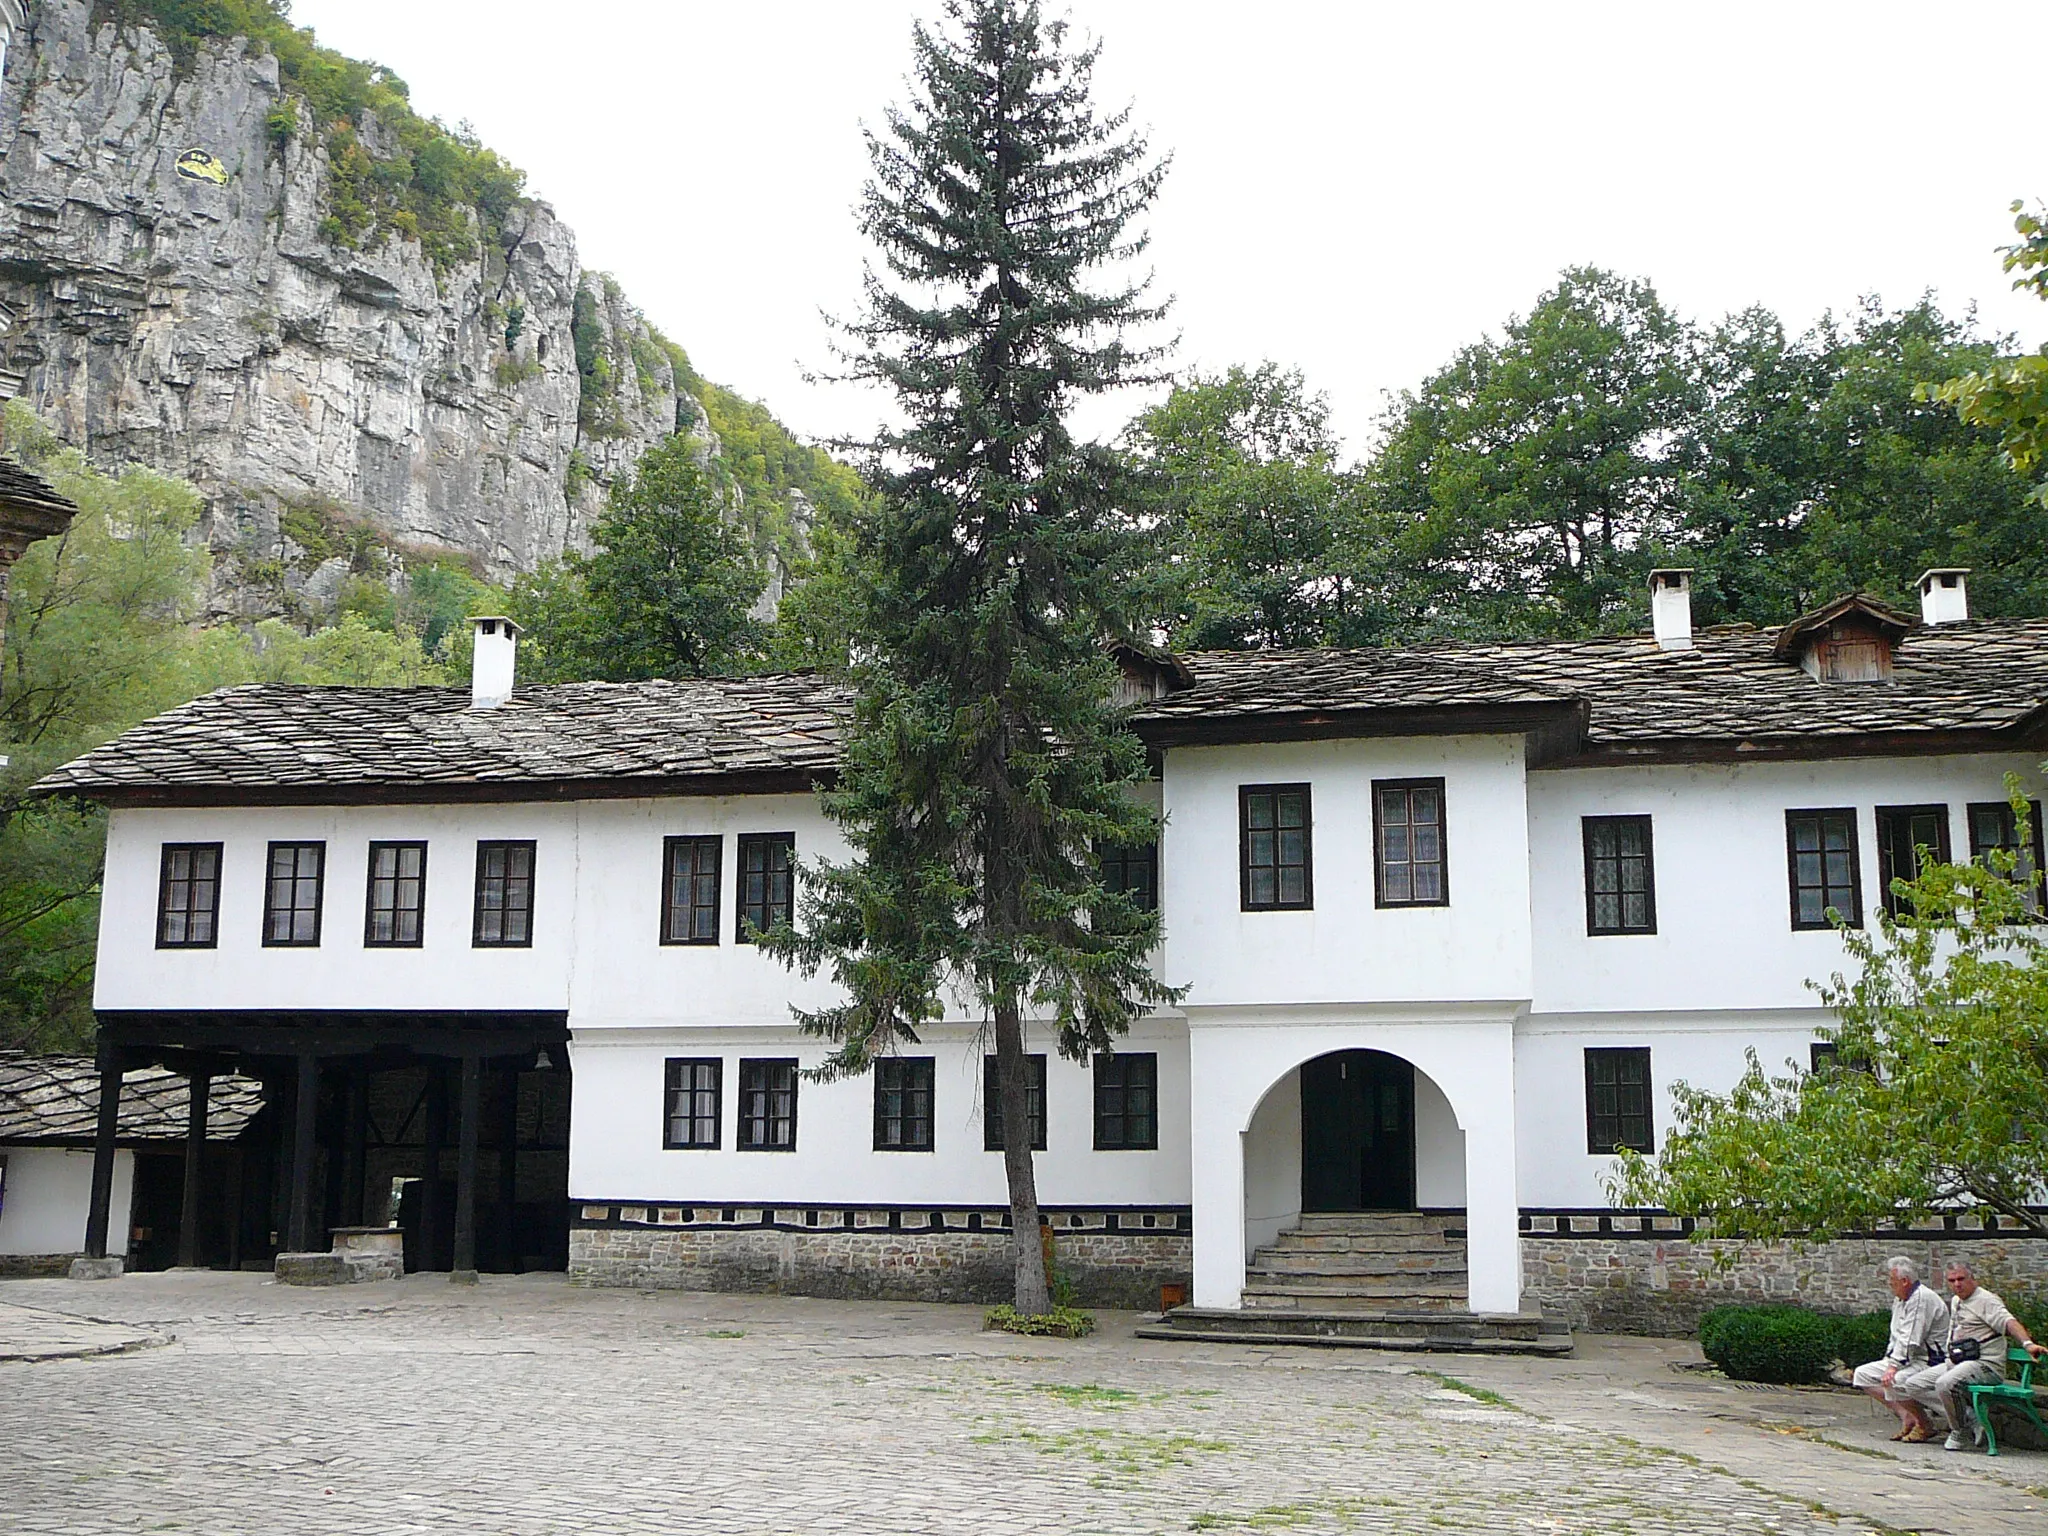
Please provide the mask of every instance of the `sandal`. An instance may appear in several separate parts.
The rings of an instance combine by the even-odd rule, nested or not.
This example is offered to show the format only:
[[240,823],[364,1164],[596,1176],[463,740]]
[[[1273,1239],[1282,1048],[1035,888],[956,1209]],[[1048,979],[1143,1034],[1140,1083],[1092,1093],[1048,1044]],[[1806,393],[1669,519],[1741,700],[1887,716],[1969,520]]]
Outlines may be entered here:
[[1934,1438],[1931,1431],[1918,1426],[1914,1426],[1898,1438],[1905,1444],[1920,1444],[1929,1442]]
[[1903,1425],[1900,1429],[1889,1437],[1890,1442],[1900,1442],[1905,1440],[1915,1427],[1911,1425]]

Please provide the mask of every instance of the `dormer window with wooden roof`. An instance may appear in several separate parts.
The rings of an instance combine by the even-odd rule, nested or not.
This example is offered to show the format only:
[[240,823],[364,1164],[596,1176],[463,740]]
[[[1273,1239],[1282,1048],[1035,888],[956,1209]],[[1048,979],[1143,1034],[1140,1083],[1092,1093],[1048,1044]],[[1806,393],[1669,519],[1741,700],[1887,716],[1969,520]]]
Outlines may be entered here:
[[1795,661],[1811,676],[1823,683],[1882,682],[1893,678],[1893,649],[1912,626],[1910,618],[1859,594],[1841,598],[1784,626],[1772,647],[1778,658]]

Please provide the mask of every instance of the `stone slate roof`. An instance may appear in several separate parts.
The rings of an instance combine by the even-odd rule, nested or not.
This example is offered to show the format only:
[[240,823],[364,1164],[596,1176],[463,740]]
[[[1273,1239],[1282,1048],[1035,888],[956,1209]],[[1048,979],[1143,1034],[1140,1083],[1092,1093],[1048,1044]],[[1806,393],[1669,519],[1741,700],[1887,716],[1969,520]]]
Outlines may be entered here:
[[[1691,651],[1664,652],[1647,636],[1386,649],[1201,653],[1184,659],[1193,684],[1141,705],[1133,720],[1153,744],[1490,730],[1532,731],[1540,761],[2024,748],[2048,745],[2048,620],[1978,620],[1913,630],[1897,645],[1891,681],[1823,684],[1772,651],[1776,632],[1733,626],[1701,630]],[[151,720],[42,779],[38,789],[134,803],[502,800],[802,789],[832,770],[850,696],[842,686],[805,673],[737,679],[521,687],[502,708],[474,711],[464,689],[367,689],[253,685],[219,691]]]
[[1445,645],[1410,650],[1204,653],[1188,658],[1197,685],[1144,706],[1139,722],[1256,716],[1271,722],[1306,713],[1364,715],[1409,704],[1535,704],[1543,700],[1583,700],[1587,710],[1579,754],[1623,753],[1664,744],[1800,742],[1818,748],[1853,737],[1930,738],[1951,733],[2009,733],[2017,745],[2033,745],[2048,721],[2048,619],[1971,621],[1913,629],[1893,652],[1894,679],[1880,683],[1822,683],[1772,651],[1777,631],[1730,625],[1698,631],[1691,651],[1665,651],[1641,634],[1584,640]]
[[62,531],[78,511],[77,506],[59,493],[44,480],[11,459],[0,454],[0,511],[27,536],[44,536]]
[[42,791],[105,795],[324,787],[373,799],[411,787],[413,799],[651,793],[725,779],[800,788],[835,765],[846,691],[809,673],[739,679],[570,684],[521,688],[498,709],[472,710],[468,690],[249,685],[217,691],[138,726],[42,779]]
[[[0,1144],[34,1142],[90,1146],[96,1134],[99,1096],[98,1069],[90,1057],[34,1055],[0,1051]],[[189,1100],[187,1078],[154,1066],[125,1073],[119,1119],[119,1137],[121,1141],[184,1140]],[[208,1096],[208,1140],[229,1140],[239,1135],[262,1104],[262,1085],[251,1079],[229,1076],[213,1078]]]

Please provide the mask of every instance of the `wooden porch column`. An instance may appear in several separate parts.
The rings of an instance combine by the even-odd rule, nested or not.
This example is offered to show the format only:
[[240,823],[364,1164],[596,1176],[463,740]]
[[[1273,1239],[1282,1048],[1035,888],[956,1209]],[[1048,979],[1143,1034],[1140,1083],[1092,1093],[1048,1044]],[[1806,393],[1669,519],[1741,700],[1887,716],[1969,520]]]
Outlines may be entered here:
[[123,1062],[119,1049],[103,1040],[98,1047],[99,1099],[90,1200],[85,1235],[85,1257],[90,1260],[104,1260],[107,1256],[111,1202],[117,1149],[120,1098],[123,1084]]
[[202,1160],[206,1141],[211,1077],[208,1072],[194,1071],[188,1075],[188,1113],[183,1178],[179,1243],[177,1264],[183,1268],[192,1268],[198,1265],[198,1233]]
[[475,1243],[475,1217],[482,1061],[473,1054],[461,1058],[456,1205],[454,1221],[454,1250],[450,1279],[457,1283],[476,1284]]
[[302,1253],[308,1251],[311,1240],[311,1183],[316,1144],[320,1057],[309,1053],[298,1056],[296,1108],[293,1130],[293,1153],[286,1251]]
[[520,1246],[516,1230],[517,1190],[517,1151],[519,1120],[520,1067],[516,1060],[505,1073],[506,1095],[505,1113],[501,1126],[501,1143],[498,1198],[503,1273],[517,1273],[519,1268]]
[[427,1075],[422,1169],[424,1190],[420,1229],[422,1254],[420,1268],[428,1270],[438,1268],[439,1245],[446,1214],[439,1197],[441,1154],[447,1138],[447,1060],[429,1056],[426,1060]]
[[369,1068],[367,1062],[357,1061],[350,1064],[345,1120],[340,1225],[359,1226],[364,1223],[365,1205],[364,1193],[369,1085]]

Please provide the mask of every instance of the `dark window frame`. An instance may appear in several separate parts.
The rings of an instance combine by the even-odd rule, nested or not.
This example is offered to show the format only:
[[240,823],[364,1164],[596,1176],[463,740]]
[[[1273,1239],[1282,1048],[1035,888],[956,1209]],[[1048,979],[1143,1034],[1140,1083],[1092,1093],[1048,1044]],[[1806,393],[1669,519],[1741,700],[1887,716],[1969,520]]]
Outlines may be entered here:
[[1856,1056],[1843,1059],[1838,1041],[1814,1041],[1809,1043],[1809,1076],[1827,1070],[1840,1070],[1860,1072],[1874,1075],[1876,1069],[1867,1058]]
[[[155,947],[161,949],[213,949],[218,948],[224,843],[219,842],[179,842],[161,844],[158,906]],[[212,876],[203,882],[189,873],[181,882],[186,888],[187,900],[178,911],[183,918],[187,935],[191,932],[193,914],[202,910],[206,913],[208,935],[204,940],[167,938],[168,920],[174,911],[169,901],[174,880],[171,871],[173,857],[180,854],[192,856],[211,854]],[[211,901],[202,909],[190,900],[192,888],[201,884],[211,885]]]
[[[659,938],[662,946],[716,946],[721,942],[720,923],[723,877],[723,834],[689,834],[664,836]],[[708,873],[711,884],[708,923],[699,924],[696,915],[708,909],[695,899],[696,882],[706,877],[707,872],[694,862],[694,855],[708,848],[712,865]],[[675,901],[676,862],[679,854],[687,848],[693,855],[690,898],[681,905]],[[679,911],[690,915],[683,937],[675,936],[674,918]]]
[[[476,844],[473,904],[472,946],[479,948],[531,948],[534,941],[534,900],[537,865],[537,842],[531,839],[479,839]],[[507,898],[498,908],[500,936],[492,939],[485,934],[485,896],[487,884],[486,859],[489,852],[501,852],[508,856],[516,850],[525,850],[526,872],[523,878],[525,901],[523,911],[525,922],[524,936],[517,939],[503,937],[507,915],[513,910]],[[499,876],[508,898],[515,878],[508,872]]]
[[[663,1107],[663,1150],[718,1150],[722,1144],[723,1084],[723,1058],[719,1057],[666,1058],[664,1066]],[[710,1096],[710,1139],[697,1139],[697,1125],[707,1117],[697,1112],[695,1096],[707,1092]],[[687,1087],[678,1083],[679,1069],[694,1070],[706,1067],[711,1068],[711,1080],[708,1089],[693,1081]],[[676,1095],[686,1093],[692,1096],[690,1112],[679,1116],[676,1111]],[[676,1139],[675,1128],[678,1118],[690,1122],[689,1139]]]
[[[262,947],[311,948],[320,946],[324,919],[326,859],[326,840],[273,840],[267,844],[264,875],[264,897]],[[280,849],[317,849],[317,866],[311,878],[314,890],[314,899],[310,910],[312,914],[312,934],[309,938],[274,937],[274,920],[281,909],[276,906],[276,858]],[[298,882],[304,878],[295,872],[290,878],[294,886],[294,897]],[[287,911],[296,912],[301,910],[295,902]]]
[[[1863,922],[1860,853],[1860,819],[1854,807],[1789,808],[1784,812],[1791,928],[1795,931],[1829,931],[1834,926],[1825,916],[1830,907],[1841,912],[1847,927],[1861,929]],[[1818,851],[1822,859],[1822,881],[1819,888],[1822,898],[1822,914],[1818,921],[1802,921],[1800,910],[1799,850],[1795,841],[1795,825],[1802,818],[1816,818],[1820,845]],[[1845,818],[1848,831],[1846,852],[1849,864],[1848,894],[1852,905],[1846,909],[1827,899],[1829,888],[1825,874],[1826,844],[1826,820],[1829,816]]]
[[1916,878],[1918,870],[1917,850],[1922,844],[1916,840],[1913,845],[1914,873],[1903,877],[1894,866],[1893,838],[1888,833],[1888,826],[1903,818],[1909,825],[1913,818],[1924,816],[1934,818],[1937,835],[1933,845],[1936,861],[1946,863],[1951,859],[1951,832],[1949,806],[1944,803],[1882,805],[1875,808],[1874,823],[1878,848],[1881,904],[1894,918],[1911,915],[1908,908],[1890,889],[1894,878]]
[[[747,1152],[794,1153],[797,1147],[800,1072],[797,1058],[742,1058],[739,1062],[735,1151]],[[786,1117],[775,1115],[773,1105],[774,1094],[786,1091],[772,1083],[758,1087],[749,1082],[750,1074],[769,1069],[788,1069],[788,1112]],[[773,1139],[775,1124],[785,1118],[789,1135],[786,1144],[777,1144]],[[755,1114],[750,1107],[749,1097],[758,1094],[767,1094],[768,1104],[763,1113]],[[768,1139],[758,1141],[750,1139],[749,1132],[756,1126],[766,1126]]]
[[[1048,1057],[1043,1053],[1031,1053],[1026,1055],[1027,1077],[1026,1091],[1027,1125],[1031,1136],[1030,1149],[1043,1152],[1047,1147],[1046,1067]],[[983,1093],[983,1110],[984,1151],[1003,1152],[1002,1128],[997,1059],[994,1053],[984,1054]]]
[[[1995,849],[2011,852],[2023,852],[2015,845],[2017,819],[2009,801],[1968,802],[1965,807],[1965,821],[1972,861],[1982,864],[1986,853]],[[2037,877],[2048,865],[2048,838],[2044,838],[2042,801],[2029,800],[2032,872]],[[2037,878],[2028,889],[2029,911],[2033,921],[2048,917],[2048,895]],[[2000,819],[2000,841],[1986,842],[1978,838],[1979,815],[1982,811],[1996,813]]]
[[[1240,872],[1241,911],[1313,911],[1313,810],[1312,785],[1307,782],[1248,784],[1239,786]],[[1252,894],[1251,824],[1250,807],[1253,796],[1273,797],[1275,846],[1274,879],[1274,899],[1269,902],[1254,901]],[[1302,899],[1296,903],[1281,899],[1280,870],[1289,867],[1278,862],[1279,797],[1298,793],[1302,800]]]
[[[1655,1090],[1651,1047],[1587,1047],[1584,1051],[1585,1097],[1588,1155],[1612,1155],[1625,1148],[1653,1156],[1655,1148]],[[1598,1083],[1596,1067],[1610,1063],[1618,1068],[1625,1062],[1642,1064],[1642,1107],[1639,1116],[1622,1107],[1621,1093],[1637,1085],[1622,1083],[1618,1070],[1613,1084]],[[1612,1114],[1601,1111],[1598,1094],[1610,1087],[1616,1096]],[[1631,1119],[1641,1119],[1641,1136],[1635,1139],[1627,1139]],[[1611,1122],[1612,1136],[1602,1136],[1602,1120]]]
[[[368,843],[363,942],[366,948],[422,948],[424,943],[424,918],[427,892],[428,844],[426,840],[373,840]],[[411,913],[415,921],[415,937],[409,939],[375,937],[375,927],[379,909],[375,903],[378,883],[377,860],[380,851],[401,851],[416,848],[420,856],[418,877],[418,903]],[[407,909],[394,905],[390,910],[395,933],[398,927],[398,918]],[[406,877],[394,871],[391,877],[395,902],[397,890]]]
[[[874,1060],[873,1149],[878,1152],[932,1153],[935,1149],[936,1058],[932,1057],[883,1056]],[[901,1133],[903,1128],[922,1122],[921,1140]],[[913,1111],[917,1095],[923,1096],[922,1114]],[[895,1139],[890,1139],[890,1124],[899,1128]],[[893,1095],[896,1101],[892,1109],[889,1100]]]
[[1112,893],[1130,896],[1134,891],[1138,893],[1134,903],[1141,911],[1156,912],[1159,908],[1159,843],[1155,840],[1137,844],[1105,844],[1098,851],[1098,871],[1101,884]]
[[[1646,814],[1582,816],[1582,830],[1587,932],[1589,936],[1644,936],[1657,934],[1653,816]],[[1626,891],[1621,882],[1623,865],[1633,856],[1616,853],[1612,861],[1616,867],[1616,923],[1604,926],[1598,919],[1595,863],[1605,859],[1595,851],[1596,827],[1636,825],[1643,829],[1642,856],[1646,921],[1638,925],[1627,922]]]
[[[1375,906],[1379,908],[1414,908],[1447,907],[1450,903],[1448,871],[1448,800],[1442,776],[1371,781],[1371,796]],[[1412,795],[1416,790],[1434,790],[1437,797],[1439,853],[1439,894],[1432,898],[1390,898],[1385,889],[1386,866],[1382,798],[1383,792],[1392,791]],[[1413,828],[1413,803],[1411,798],[1409,828]],[[1411,870],[1419,862],[1411,857],[1407,862]]]
[[[1098,1052],[1093,1059],[1093,1148],[1097,1151],[1157,1151],[1159,1143],[1158,1055],[1154,1052]],[[1130,1122],[1140,1117],[1129,1108],[1129,1096],[1134,1090],[1149,1093],[1151,1103],[1141,1116],[1150,1129],[1143,1139],[1131,1135]],[[1105,1138],[1105,1123],[1113,1118],[1124,1126],[1119,1137]],[[1147,1082],[1134,1085],[1130,1080],[1133,1070],[1141,1068]],[[1107,1078],[1120,1075],[1123,1081],[1111,1082]]]
[[[735,882],[735,943],[751,944],[750,924],[766,933],[780,921],[793,924],[796,890],[796,834],[792,832],[740,833],[736,839]],[[772,884],[777,872],[765,864],[759,875],[763,882],[763,899],[759,904],[748,901],[747,883],[752,873],[748,868],[748,854],[755,849],[772,849],[777,847],[787,850],[787,866],[780,874],[787,883],[786,895],[779,904],[773,901]],[[760,922],[757,913],[772,918],[769,922]]]

